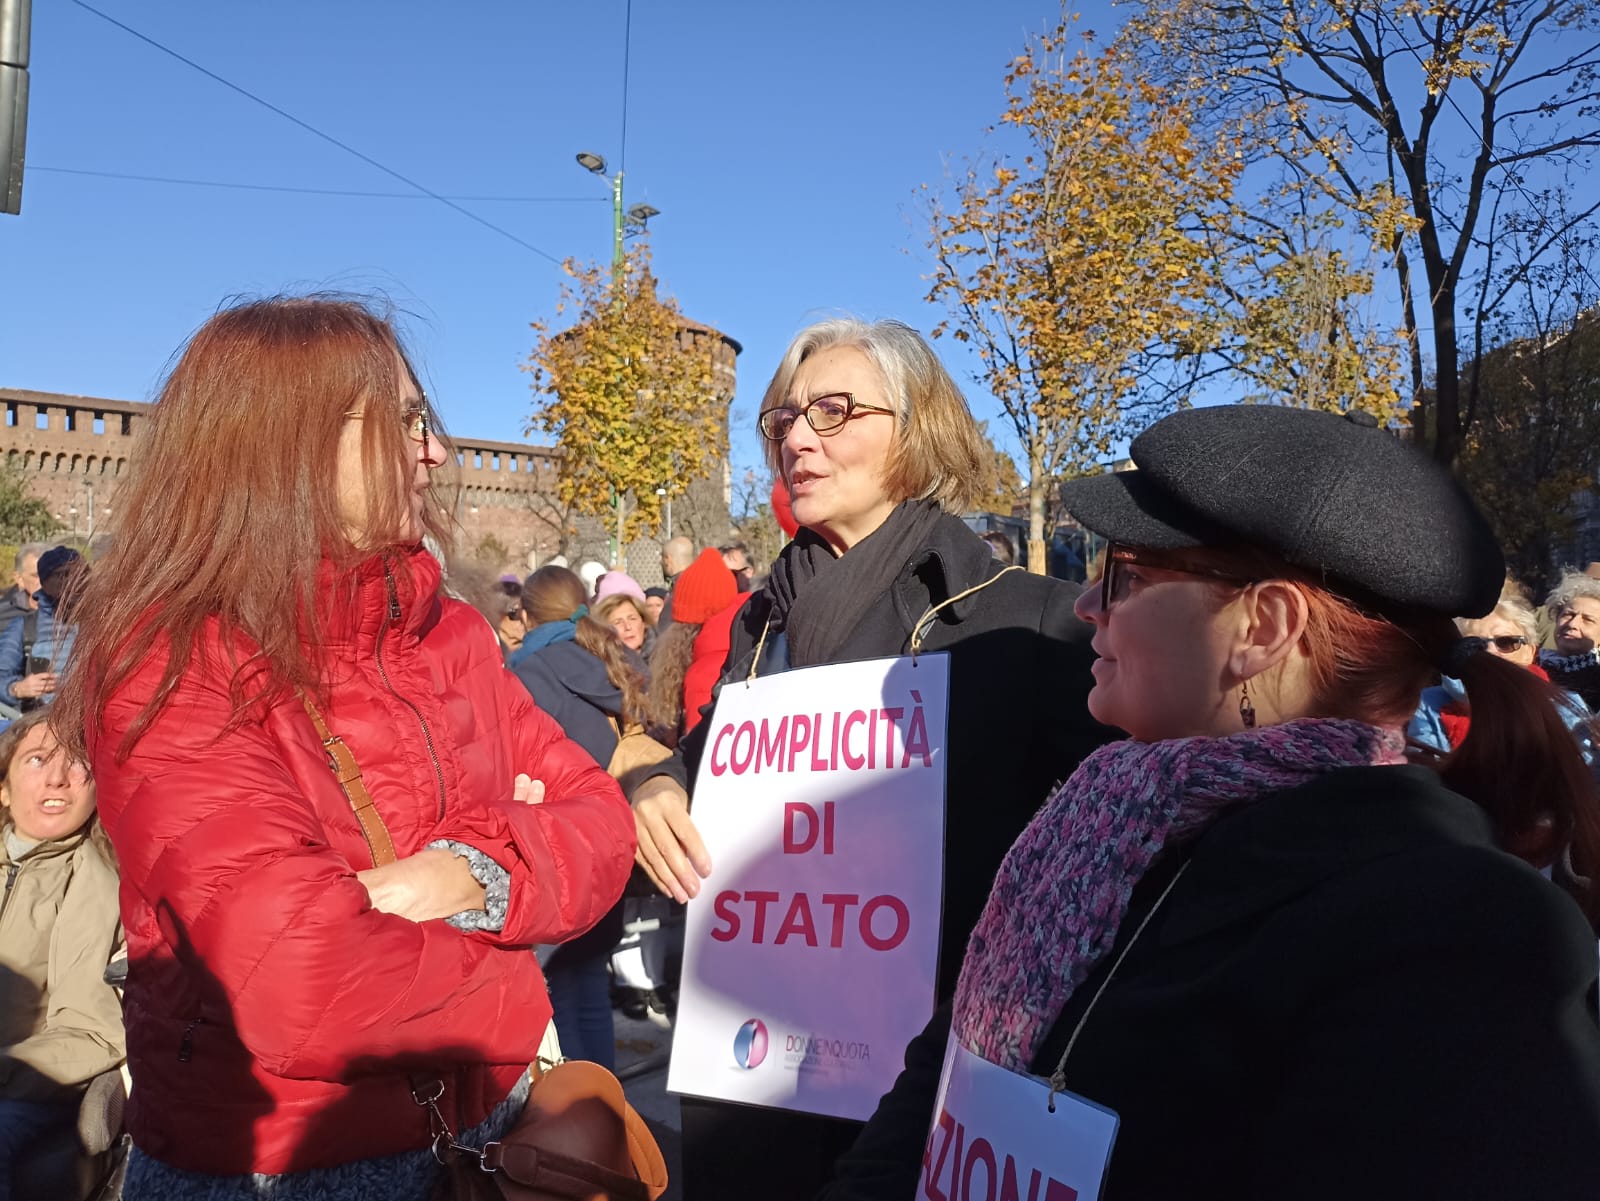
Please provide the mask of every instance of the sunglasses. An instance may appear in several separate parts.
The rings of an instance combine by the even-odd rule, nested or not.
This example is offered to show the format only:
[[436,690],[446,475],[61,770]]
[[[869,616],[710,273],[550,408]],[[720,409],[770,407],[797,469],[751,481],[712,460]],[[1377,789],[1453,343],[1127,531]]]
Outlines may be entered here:
[[1530,644],[1530,639],[1525,636],[1506,636],[1502,635],[1486,639],[1496,652],[1503,654],[1510,654]]
[[1223,570],[1200,565],[1189,565],[1173,561],[1166,552],[1147,551],[1134,547],[1113,543],[1108,545],[1101,581],[1101,612],[1108,612],[1113,604],[1125,598],[1130,590],[1132,579],[1124,567],[1141,565],[1165,571],[1220,580],[1243,588],[1255,582]]

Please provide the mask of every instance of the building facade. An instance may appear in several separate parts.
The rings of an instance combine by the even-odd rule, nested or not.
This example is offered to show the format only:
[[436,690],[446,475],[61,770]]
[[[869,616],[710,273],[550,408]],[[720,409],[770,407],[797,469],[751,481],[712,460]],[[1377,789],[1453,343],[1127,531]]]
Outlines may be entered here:
[[[66,534],[85,544],[114,535],[118,523],[129,516],[119,509],[118,492],[131,467],[152,406],[138,402],[0,387],[5,422],[0,431],[0,455],[27,476],[31,492],[45,501]],[[522,574],[560,554],[574,566],[589,558],[610,566],[614,552],[611,523],[564,510],[556,496],[558,449],[530,444],[493,441],[451,434],[449,439],[456,452],[455,501],[459,553],[491,571]],[[684,534],[707,546],[729,537],[729,469],[725,458],[713,479],[662,482],[673,489],[673,527],[646,532],[630,529],[621,564],[646,586],[660,581],[660,547],[671,534]],[[739,344],[709,327],[687,324],[686,341],[711,341],[719,394],[731,403]]]

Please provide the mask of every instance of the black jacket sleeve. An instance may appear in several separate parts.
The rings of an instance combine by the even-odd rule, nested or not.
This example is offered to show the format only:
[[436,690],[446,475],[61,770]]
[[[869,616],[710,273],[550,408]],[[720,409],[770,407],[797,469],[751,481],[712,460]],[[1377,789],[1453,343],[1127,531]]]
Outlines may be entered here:
[[922,1155],[933,1117],[933,1106],[951,1027],[951,1002],[947,1002],[938,1008],[923,1031],[907,1044],[904,1068],[850,1149],[836,1161],[833,1180],[818,1194],[817,1201],[903,1201],[916,1196]]

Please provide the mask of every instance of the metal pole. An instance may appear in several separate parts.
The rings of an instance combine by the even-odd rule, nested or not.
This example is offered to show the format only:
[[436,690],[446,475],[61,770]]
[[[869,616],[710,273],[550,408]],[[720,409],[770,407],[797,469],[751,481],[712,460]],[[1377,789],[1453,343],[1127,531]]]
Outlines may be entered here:
[[611,567],[616,568],[623,568],[625,556],[623,537],[624,531],[625,498],[619,494],[616,501],[617,515],[617,525],[615,541],[615,550]]
[[666,502],[666,536],[669,541],[673,536],[672,496],[669,491]]
[[616,296],[620,298],[625,259],[624,250],[623,174],[623,173],[619,170],[612,180],[613,206],[613,275]]
[[28,71],[31,34],[31,0],[0,0],[0,213],[20,215],[25,153],[29,78]]
[[95,509],[94,486],[91,481],[85,485],[87,494],[88,508],[88,519],[87,538],[92,541],[95,529]]
[[[625,260],[624,252],[623,173],[620,169],[611,180],[613,203],[613,287],[612,306],[621,306],[623,302],[623,289]],[[624,499],[613,486],[613,502],[617,516],[617,530],[613,545],[612,568],[620,567],[624,555],[622,539],[623,533],[623,513]]]

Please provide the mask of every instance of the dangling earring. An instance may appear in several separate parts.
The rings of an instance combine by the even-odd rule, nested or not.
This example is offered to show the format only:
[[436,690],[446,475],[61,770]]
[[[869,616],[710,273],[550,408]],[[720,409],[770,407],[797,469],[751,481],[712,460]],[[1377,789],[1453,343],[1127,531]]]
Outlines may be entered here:
[[1255,710],[1249,696],[1248,687],[1248,680],[1242,680],[1241,685],[1241,691],[1239,703],[1239,712],[1241,720],[1245,729],[1254,729],[1257,721]]

